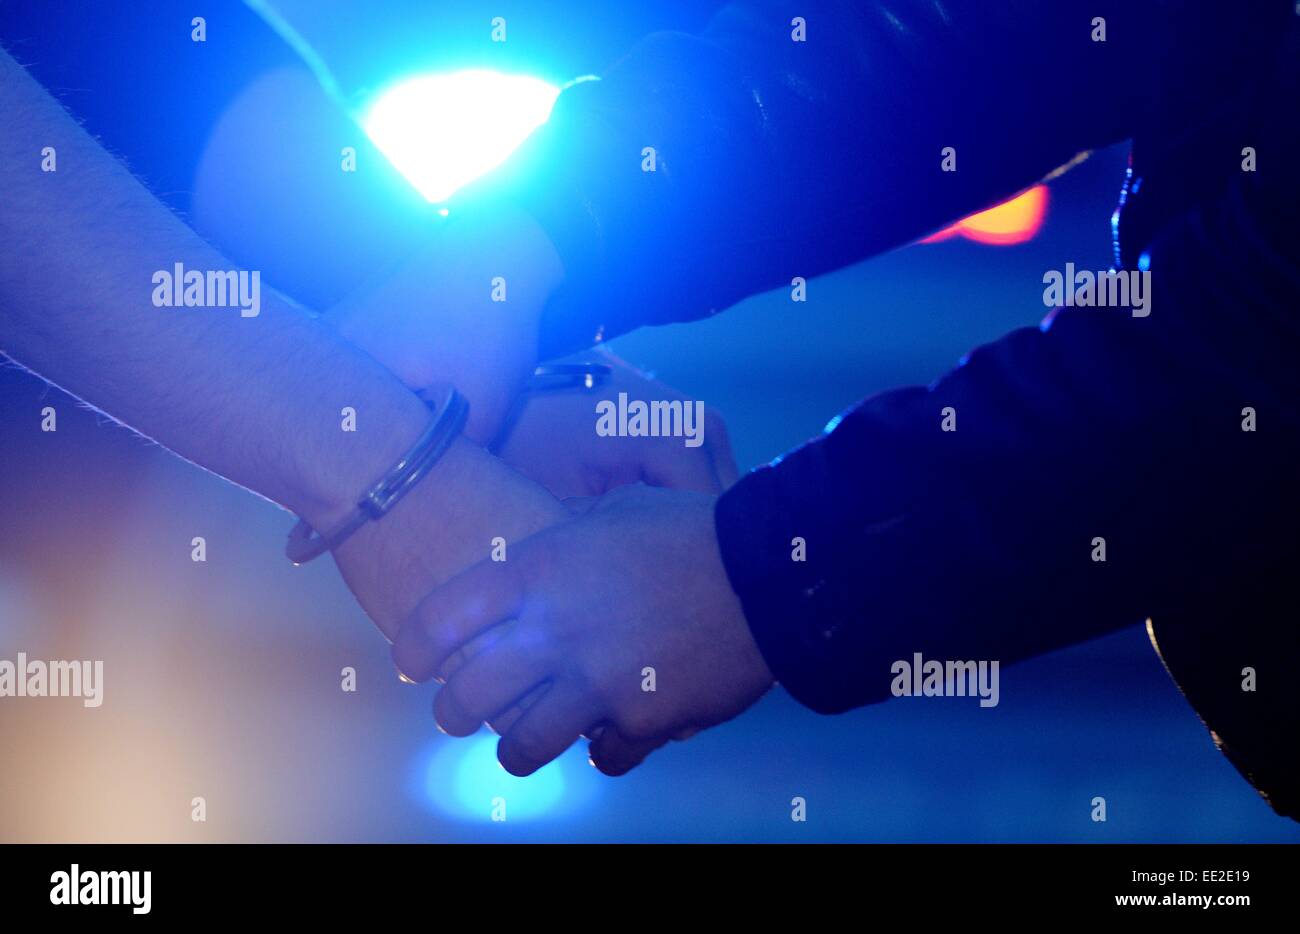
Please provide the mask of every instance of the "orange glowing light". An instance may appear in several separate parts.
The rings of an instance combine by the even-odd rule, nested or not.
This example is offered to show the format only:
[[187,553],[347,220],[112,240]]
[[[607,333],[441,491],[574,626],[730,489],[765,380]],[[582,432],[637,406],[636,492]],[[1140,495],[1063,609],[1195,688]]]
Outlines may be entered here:
[[1037,234],[1044,220],[1048,201],[1048,191],[1046,185],[1037,185],[1014,198],[981,212],[969,216],[920,241],[924,243],[934,243],[959,235],[978,242],[993,245],[1011,245],[1026,242]]

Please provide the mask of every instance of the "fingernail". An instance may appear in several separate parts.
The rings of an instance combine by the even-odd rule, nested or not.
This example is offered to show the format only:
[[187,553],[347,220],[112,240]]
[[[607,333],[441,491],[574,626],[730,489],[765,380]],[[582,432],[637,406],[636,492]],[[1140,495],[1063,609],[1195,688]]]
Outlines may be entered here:
[[412,679],[408,677],[399,669],[397,669],[398,678],[400,682],[413,685],[417,683]]

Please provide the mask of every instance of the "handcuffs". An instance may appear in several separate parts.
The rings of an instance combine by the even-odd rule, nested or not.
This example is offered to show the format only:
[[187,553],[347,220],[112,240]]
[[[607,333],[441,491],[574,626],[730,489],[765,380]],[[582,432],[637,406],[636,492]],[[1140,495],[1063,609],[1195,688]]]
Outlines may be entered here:
[[[285,548],[286,557],[295,565],[304,564],[339,546],[369,521],[379,520],[434,467],[462,432],[469,410],[469,402],[453,386],[434,400],[424,393],[419,394],[435,414],[430,425],[403,457],[360,498],[352,515],[325,533],[318,532],[301,518],[291,531]],[[525,392],[552,392],[575,388],[589,390],[603,384],[613,371],[610,365],[594,363],[548,363],[537,366]],[[489,449],[495,451],[504,442],[525,401],[522,392]]]

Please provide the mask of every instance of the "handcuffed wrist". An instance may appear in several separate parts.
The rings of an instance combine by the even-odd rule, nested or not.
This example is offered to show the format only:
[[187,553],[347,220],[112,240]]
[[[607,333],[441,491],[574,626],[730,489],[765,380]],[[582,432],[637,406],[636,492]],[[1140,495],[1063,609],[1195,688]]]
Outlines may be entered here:
[[380,519],[422,479],[429,473],[461,433],[468,413],[468,402],[452,387],[435,403],[430,403],[436,414],[430,425],[410,449],[378,480],[363,493],[348,516],[318,532],[305,520],[300,520],[291,532],[285,549],[287,557],[296,565],[305,563],[339,546],[368,522]]

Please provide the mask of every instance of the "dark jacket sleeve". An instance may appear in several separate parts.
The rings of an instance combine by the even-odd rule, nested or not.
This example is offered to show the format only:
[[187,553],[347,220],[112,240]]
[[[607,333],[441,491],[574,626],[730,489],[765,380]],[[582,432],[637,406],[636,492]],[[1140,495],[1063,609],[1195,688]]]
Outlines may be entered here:
[[[1250,652],[1244,663],[1254,666],[1276,661],[1269,715],[1258,706],[1239,718],[1278,725],[1297,711],[1289,672],[1295,645],[1293,569],[1300,509],[1294,478],[1300,474],[1300,379],[1291,359],[1299,343],[1300,251],[1281,228],[1298,206],[1294,182],[1282,171],[1236,174],[1215,197],[1191,208],[1150,243],[1149,315],[1135,318],[1125,309],[1059,309],[1041,328],[1019,330],[968,355],[961,365],[929,386],[890,391],[868,400],[833,422],[823,437],[750,474],[720,498],[715,515],[724,564],[769,666],[793,696],[820,712],[836,712],[889,697],[892,661],[913,658],[1012,662],[1151,618],[1159,630],[1201,632],[1195,666],[1221,699],[1261,703],[1239,689],[1242,661],[1224,652],[1235,640],[1274,648]],[[806,560],[794,561],[794,538],[804,539]],[[1295,151],[1296,133],[1288,142],[1269,151]],[[1294,745],[1272,735],[1270,749]]]
[[[566,268],[566,286],[546,310],[543,356],[572,351],[640,326],[704,317],[756,292],[822,273],[899,245],[1027,187],[1080,152],[1126,138],[1137,108],[1111,106],[1151,58],[1135,51],[1151,43],[1154,0],[873,0],[813,0],[795,7],[775,0],[740,0],[725,7],[702,34],[661,33],[646,38],[598,80],[579,82],[562,91],[549,121],[503,169],[464,192],[462,202],[502,195],[525,204],[557,243]],[[1094,16],[1107,18],[1107,42],[1092,41]],[[792,10],[801,13],[806,41],[795,41]],[[956,172],[940,168],[947,146],[956,152]],[[655,171],[646,171],[649,148],[654,150]]]
[[[1225,17],[1209,3],[910,0],[804,4],[807,42],[792,42],[791,10],[785,4],[743,0],[726,7],[702,36],[660,35],[648,38],[603,78],[565,90],[549,123],[487,187],[527,205],[559,246],[569,284],[545,314],[544,353],[570,350],[645,324],[701,317],[763,289],[811,276],[896,246],[1033,183],[1080,152],[1146,132],[1176,156],[1180,131],[1223,108],[1210,95],[1227,83],[1205,61],[1241,63],[1259,23],[1247,13]],[[1260,541],[1228,506],[1249,465],[1262,479],[1282,460],[1242,452],[1241,410],[1254,398],[1291,426],[1274,377],[1286,366],[1258,356],[1295,343],[1275,309],[1295,296],[1280,284],[1248,313],[1237,296],[1207,294],[1224,263],[1210,237],[1227,237],[1236,202],[1222,202],[1223,227],[1202,235],[1194,218],[1152,270],[1156,305],[1147,319],[1119,311],[1065,310],[1050,327],[1020,331],[982,349],[933,385],[885,393],[839,418],[822,438],[747,476],[718,502],[717,527],[728,575],[771,668],[796,697],[819,711],[842,710],[888,696],[890,661],[912,657],[1014,661],[1162,612],[1191,593],[1179,580],[1230,578],[1223,555],[1207,560],[1197,544],[1217,534]],[[1211,160],[1239,153],[1241,140],[1228,134]],[[957,172],[941,171],[944,147],[955,149]],[[1256,256],[1247,251],[1233,273],[1244,278]],[[656,171],[642,171],[645,147],[655,149]],[[807,561],[792,560],[796,537],[806,541]],[[1094,561],[1095,539],[1105,539],[1108,560]],[[1258,5],[1274,21],[1286,4]],[[1171,110],[1170,86],[1185,93]],[[949,408],[957,430],[941,430]],[[1106,41],[1093,41],[1101,18]]]

